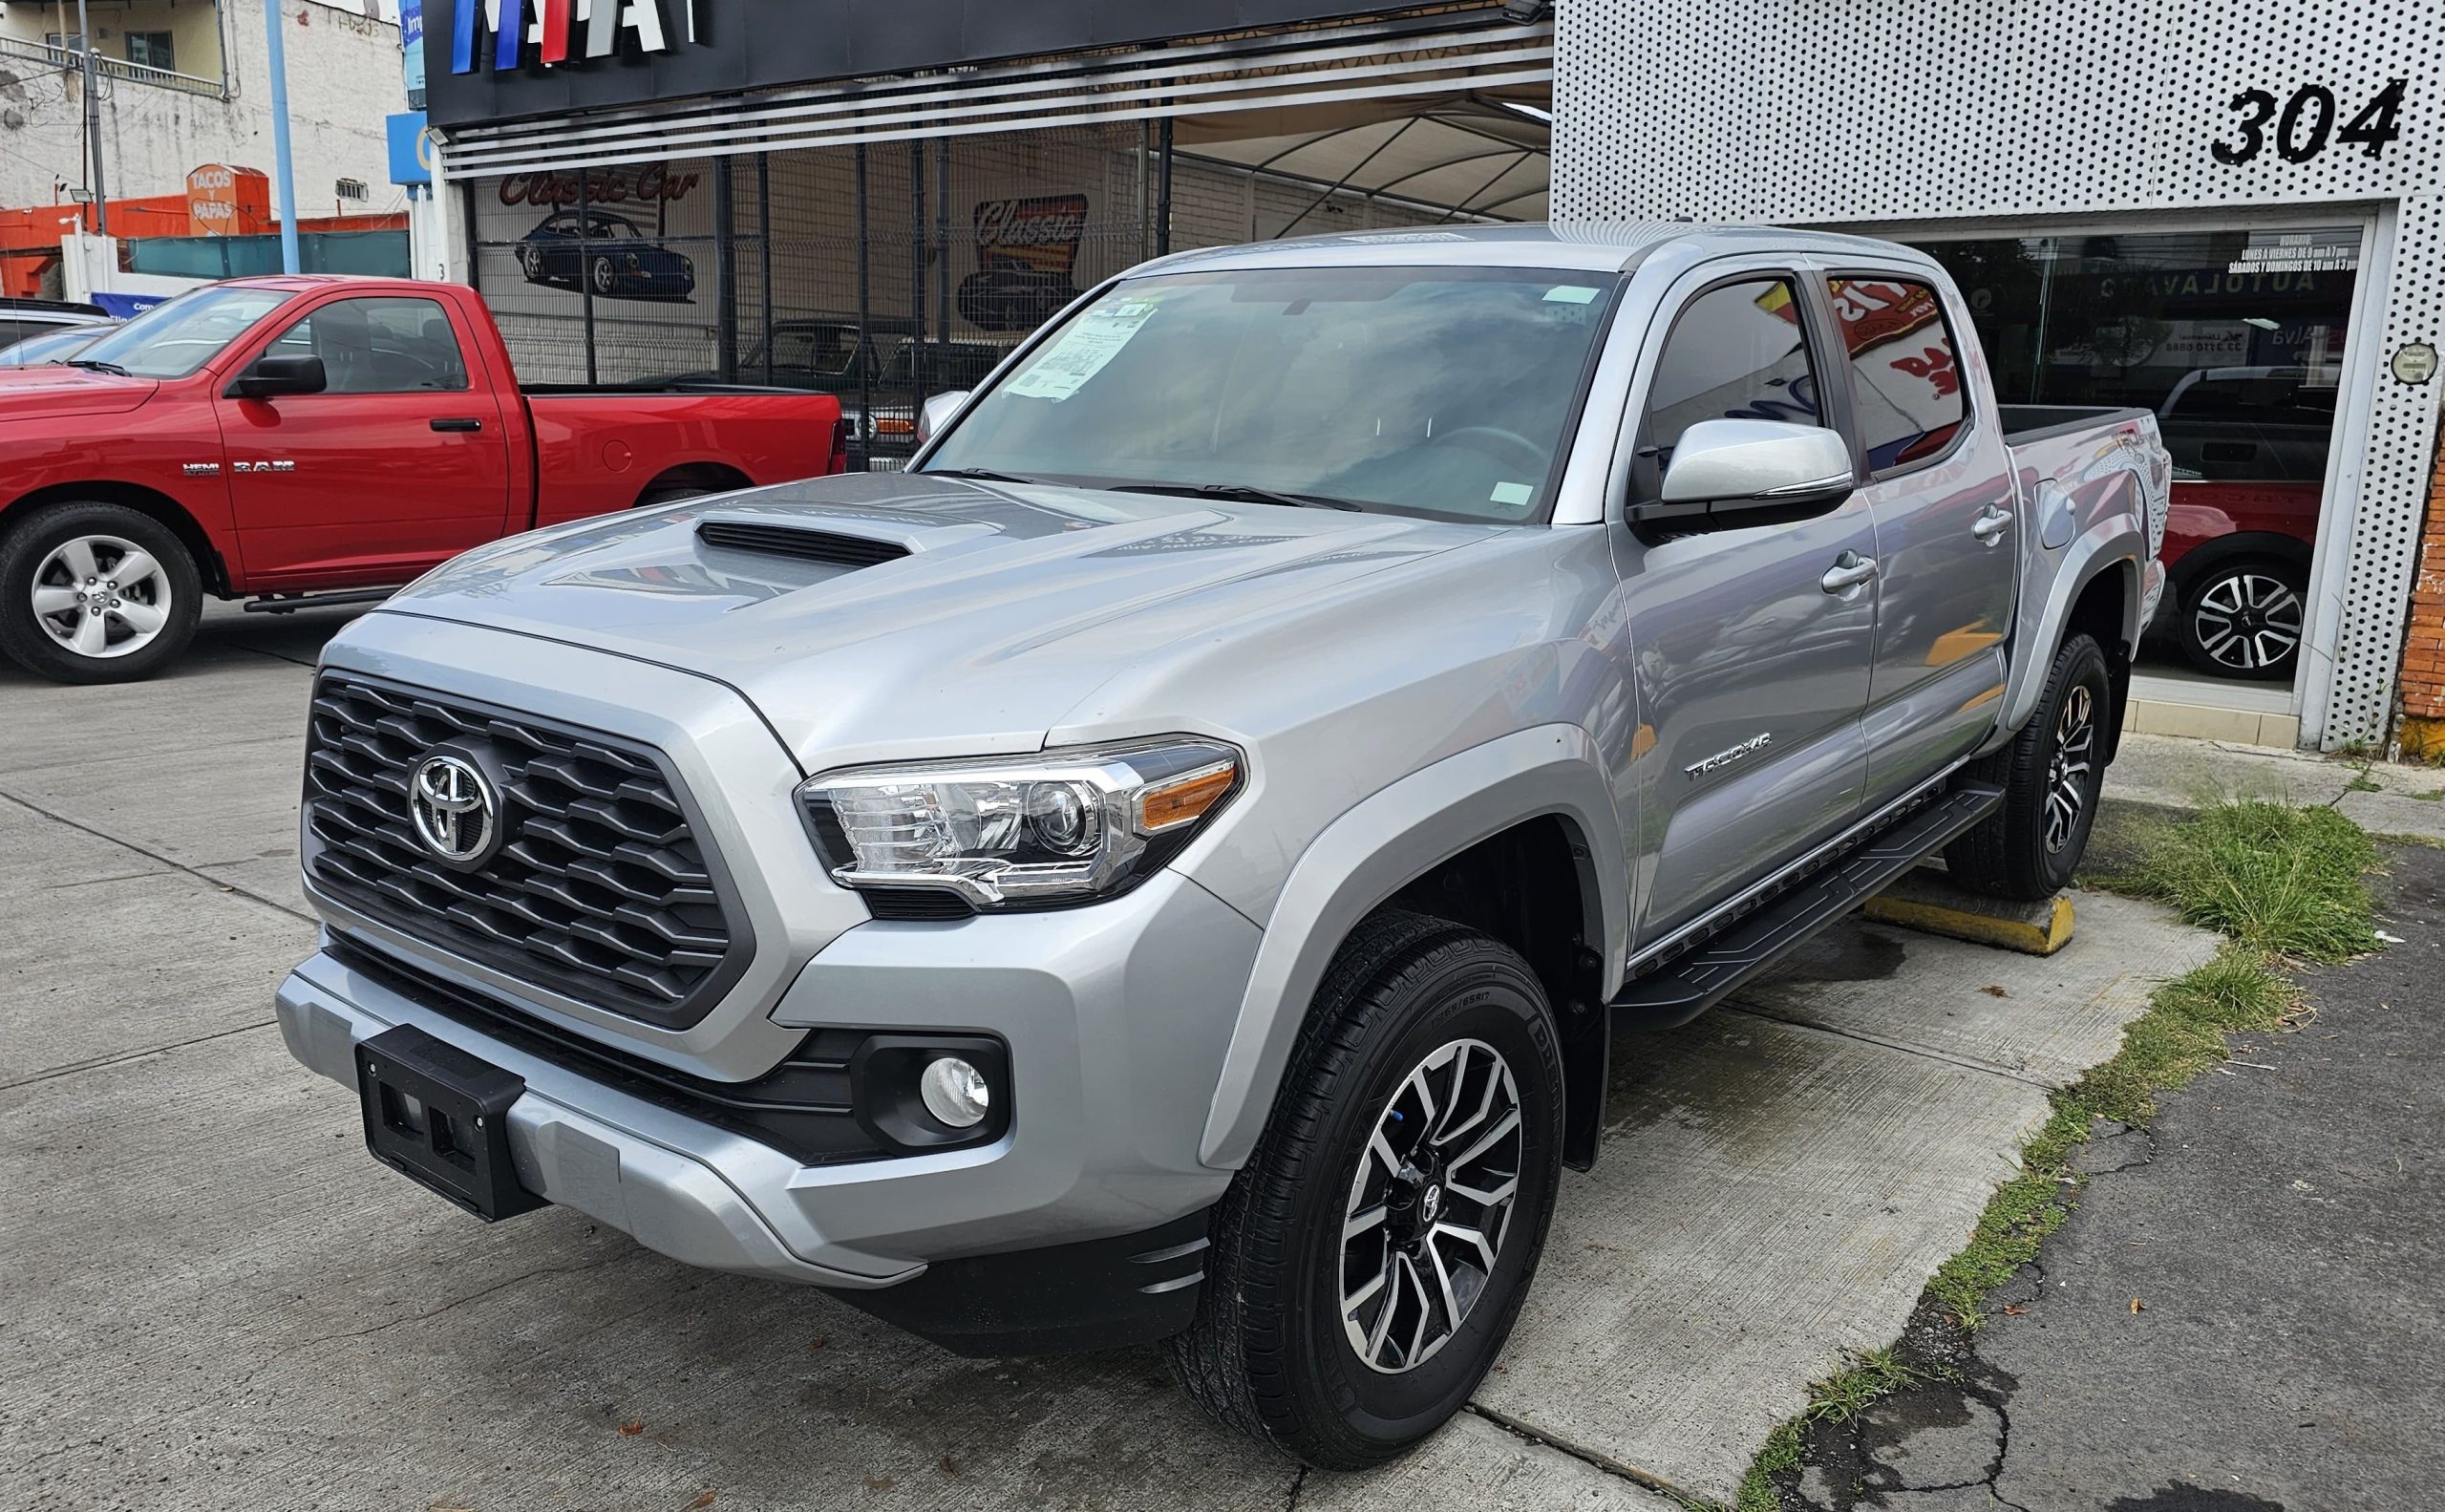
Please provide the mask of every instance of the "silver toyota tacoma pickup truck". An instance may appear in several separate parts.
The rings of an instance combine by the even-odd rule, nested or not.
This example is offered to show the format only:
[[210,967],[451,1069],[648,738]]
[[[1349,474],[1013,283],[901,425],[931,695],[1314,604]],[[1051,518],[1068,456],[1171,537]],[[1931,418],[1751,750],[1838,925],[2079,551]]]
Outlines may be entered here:
[[1610,1035],[1686,1021],[1925,857],[1990,894],[2042,898],[2072,876],[2116,742],[2132,649],[2158,593],[2170,467],[2148,413],[2000,407],[1958,290],[1934,261],[1894,245],[1786,230],[1670,225],[1421,229],[1199,251],[1152,262],[1086,294],[968,394],[937,398],[914,467],[696,500],[502,541],[440,568],[330,643],[313,693],[302,818],[304,883],[325,932],[277,995],[286,1042],[304,1064],[357,1090],[372,1154],[484,1220],[563,1203],[686,1263],[816,1285],[960,1352],[989,1354],[1162,1340],[1188,1390],[1222,1419],[1318,1466],[1366,1465],[1411,1446],[1466,1400],[1513,1327],[1563,1184],[1598,1155]]

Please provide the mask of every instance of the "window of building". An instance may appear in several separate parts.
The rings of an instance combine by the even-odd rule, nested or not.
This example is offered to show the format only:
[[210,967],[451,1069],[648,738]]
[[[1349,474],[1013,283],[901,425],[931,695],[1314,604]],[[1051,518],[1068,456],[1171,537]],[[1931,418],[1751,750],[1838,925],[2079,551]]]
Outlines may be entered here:
[[153,32],[132,32],[125,33],[126,56],[130,63],[174,72],[176,66],[172,32],[165,31]]
[[1966,398],[1941,299],[1933,287],[1918,281],[1864,277],[1830,280],[1828,287],[1851,367],[1854,414],[1871,473],[1901,470],[1944,454],[1957,437],[1966,418]]
[[2004,404],[2135,406],[2153,412],[2175,469],[2163,561],[2171,586],[2142,670],[2200,671],[2218,678],[2286,682],[2296,670],[2356,281],[2361,228],[2350,226],[2034,236],[1927,244],[1963,289]]

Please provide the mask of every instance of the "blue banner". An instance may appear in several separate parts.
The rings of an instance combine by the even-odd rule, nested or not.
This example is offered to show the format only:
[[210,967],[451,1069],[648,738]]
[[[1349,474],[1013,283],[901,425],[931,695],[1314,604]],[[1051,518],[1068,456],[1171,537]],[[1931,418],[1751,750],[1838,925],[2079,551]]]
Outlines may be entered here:
[[432,148],[427,130],[427,116],[422,110],[389,115],[385,119],[391,181],[398,185],[431,184],[432,181]]
[[405,87],[412,106],[420,106],[426,87],[426,73],[422,0],[399,0],[399,15],[404,59]]

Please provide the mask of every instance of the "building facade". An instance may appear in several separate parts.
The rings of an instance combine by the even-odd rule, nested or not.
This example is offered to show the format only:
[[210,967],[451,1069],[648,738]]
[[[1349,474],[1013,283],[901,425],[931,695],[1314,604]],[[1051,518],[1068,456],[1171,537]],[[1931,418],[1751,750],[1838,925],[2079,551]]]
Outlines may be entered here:
[[[291,121],[295,189],[300,217],[349,216],[399,208],[386,170],[385,113],[405,109],[397,8],[369,0],[85,0],[98,76],[98,125],[105,186],[113,200],[184,196],[188,172],[205,163],[271,171],[273,160],[264,4],[281,6]],[[0,208],[26,209],[72,203],[92,194],[76,0],[8,0],[0,6]]]
[[[2005,402],[2143,406],[2156,414],[2178,465],[2170,595],[2135,678],[2135,727],[2280,745],[2445,747],[2445,523],[2432,531],[2445,296],[2445,148],[2436,97],[2445,39],[2434,7],[2335,1],[1821,0],[1557,0],[1368,6],[1358,0],[1180,0],[1164,6],[904,0],[818,26],[783,0],[665,0],[658,6],[427,0],[427,77],[469,236],[460,269],[488,294],[532,376],[618,381],[673,373],[840,388],[855,375],[861,409],[961,381],[1095,279],[1165,248],[1327,229],[1545,218],[1729,220],[1852,228],[1926,246],[1964,286]],[[861,456],[890,459],[882,418]]]

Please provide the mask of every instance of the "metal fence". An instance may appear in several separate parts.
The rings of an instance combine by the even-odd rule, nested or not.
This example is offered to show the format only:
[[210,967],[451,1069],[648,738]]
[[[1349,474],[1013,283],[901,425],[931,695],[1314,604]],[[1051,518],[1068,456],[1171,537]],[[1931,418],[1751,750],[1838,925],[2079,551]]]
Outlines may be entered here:
[[[227,98],[229,94],[225,78],[202,76],[108,56],[96,51],[93,61],[102,78],[120,79],[181,92]],[[0,55],[70,71],[82,69],[82,50],[0,35]]]

